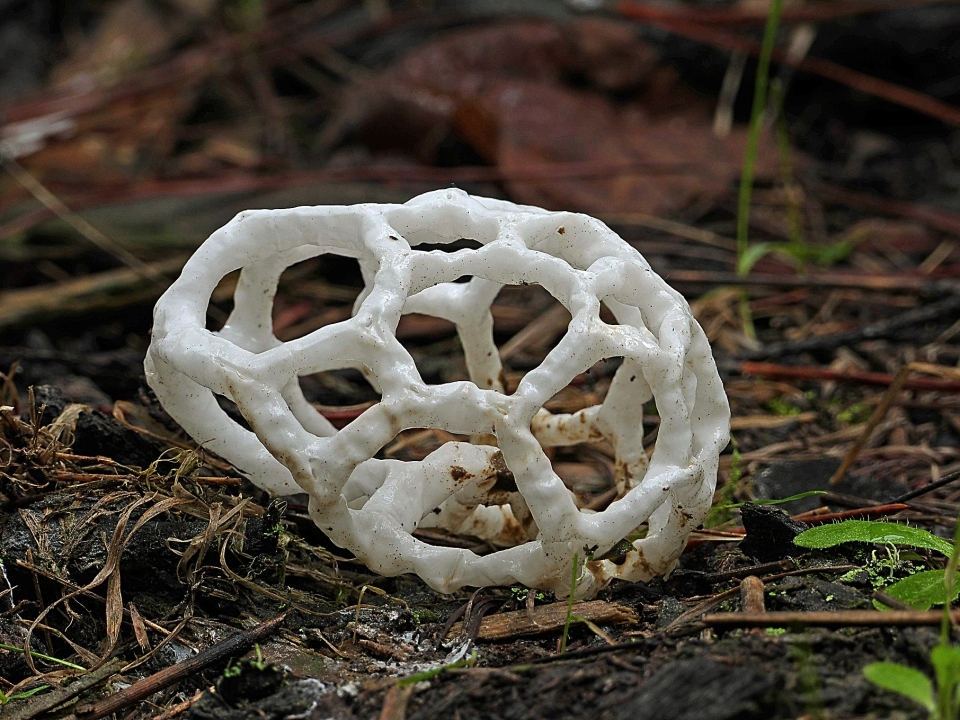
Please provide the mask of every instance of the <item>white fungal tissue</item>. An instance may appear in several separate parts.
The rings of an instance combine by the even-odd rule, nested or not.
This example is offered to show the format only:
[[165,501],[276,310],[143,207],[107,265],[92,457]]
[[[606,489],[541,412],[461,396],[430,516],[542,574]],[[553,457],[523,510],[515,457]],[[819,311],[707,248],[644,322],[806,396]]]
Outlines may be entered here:
[[[568,595],[572,572],[578,572],[576,596],[589,597],[615,577],[636,582],[669,572],[713,501],[719,454],[728,441],[729,408],[706,337],[682,297],[653,272],[643,257],[600,221],[581,214],[555,212],[444,190],[424,194],[401,205],[361,204],[242,212],[203,243],[156,306],[153,338],[145,362],[148,381],[165,408],[199,444],[230,461],[260,487],[273,494],[308,493],[312,520],[333,540],[380,574],[416,573],[433,588],[447,593],[461,587],[520,584]],[[322,327],[296,340],[281,342],[272,333],[271,307],[281,273],[290,265],[325,253],[357,258],[366,284],[350,319]],[[540,284],[573,315],[565,335],[537,368],[526,373],[512,394],[505,393],[489,305],[504,285]],[[428,385],[394,332],[403,313],[423,313],[455,323],[471,380]],[[615,452],[618,497],[599,513],[582,507],[553,470],[544,448],[606,440]],[[383,398],[338,432],[303,396],[297,377],[344,368],[360,369]],[[604,358],[623,358],[602,404],[570,414],[550,414],[542,406],[576,377]],[[375,457],[400,431],[430,427],[490,443],[448,442],[420,462]],[[411,534],[427,526],[479,537],[502,549],[481,556],[464,549],[425,544]],[[205,328],[211,294],[224,275],[241,268],[231,314],[219,333]],[[655,447],[649,459],[643,447],[643,405],[653,398],[661,419]],[[421,244],[448,244],[467,237],[482,247],[449,252],[416,250]],[[253,431],[243,428],[220,409],[216,394],[233,401]],[[613,560],[600,558],[627,537],[633,549]],[[614,314],[616,325],[600,320],[601,302]]]

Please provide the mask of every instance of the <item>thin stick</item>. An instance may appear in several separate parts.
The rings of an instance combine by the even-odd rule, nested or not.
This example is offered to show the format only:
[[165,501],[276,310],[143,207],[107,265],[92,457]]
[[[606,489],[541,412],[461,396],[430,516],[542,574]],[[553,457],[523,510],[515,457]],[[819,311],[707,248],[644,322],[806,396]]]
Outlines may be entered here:
[[[423,182],[439,184],[478,182],[524,182],[551,183],[574,179],[609,178],[638,175],[670,175],[682,173],[692,175],[702,171],[695,163],[626,161],[541,162],[516,169],[482,166],[466,166],[447,168],[420,166],[382,166],[324,167],[313,170],[265,175],[242,171],[226,172],[212,179],[145,180],[118,187],[108,187],[72,197],[70,201],[74,208],[81,210],[109,203],[174,196],[186,197],[242,193],[308,185],[350,182]],[[88,190],[71,185],[59,184],[52,186],[59,190]],[[32,215],[35,221],[41,222],[57,214],[49,209],[45,218],[38,214]],[[4,225],[0,230],[0,239],[9,232]],[[30,228],[20,223],[15,229],[22,231]],[[0,202],[0,211],[7,209],[6,203]]]
[[893,336],[900,330],[911,327],[943,317],[954,317],[960,310],[960,293],[956,293],[926,305],[908,310],[895,316],[874,322],[849,331],[794,341],[774,342],[756,351],[744,352],[737,356],[741,359],[760,359],[798,354],[804,352],[827,351],[843,345],[851,345],[859,342]]
[[510,338],[500,349],[501,360],[506,361],[530,345],[536,345],[552,341],[565,330],[570,321],[570,314],[564,306],[558,305],[536,318],[523,329]]
[[[672,621],[663,631],[669,632],[696,619],[726,599],[734,597],[740,593],[739,584],[738,586],[710,597],[683,613]],[[782,579],[789,576],[810,574],[818,572],[844,572],[853,569],[857,569],[861,566],[853,565],[838,565],[799,569],[770,575],[761,578],[762,583],[767,583]],[[737,613],[740,617],[746,613]],[[764,616],[771,613],[763,613]]]
[[[741,580],[739,590],[740,588],[741,611],[745,613],[766,613],[765,600],[765,589],[763,581],[758,577],[754,575],[749,575]],[[747,630],[747,634],[762,634],[764,630],[757,628]]]
[[875,600],[895,610],[911,611],[914,609],[909,605],[900,600],[880,591],[876,591],[871,594],[871,599]]
[[203,695],[203,691],[199,691],[192,696],[182,702],[167,708],[161,713],[150,718],[150,720],[169,720],[187,711]]
[[390,689],[386,695],[378,720],[405,720],[407,705],[415,687],[414,685],[403,685],[395,684]]
[[817,183],[814,187],[825,202],[833,204],[843,204],[853,208],[868,211],[881,215],[908,218],[957,237],[960,236],[960,217],[957,213],[929,205],[900,200],[888,197],[879,197],[870,193],[848,189],[841,186],[825,183]]
[[[56,471],[50,475],[55,481],[66,482],[122,481],[132,481],[138,479],[133,475],[129,474],[87,473],[60,471]],[[186,481],[203,485],[224,486],[238,486],[242,484],[242,479],[230,477],[204,476],[184,477]]]
[[743,612],[753,614],[765,612],[764,583],[760,578],[754,575],[749,575],[741,580],[739,589],[741,598],[741,607]]
[[[722,629],[762,627],[807,627],[811,626],[835,628],[850,627],[884,627],[939,626],[943,616],[942,611],[909,611],[895,610],[885,611],[863,610],[850,610],[848,611],[829,611],[795,612],[791,611],[752,613],[717,613],[704,616],[701,621],[705,626]],[[956,622],[960,621],[960,610],[951,612],[952,621]]]
[[96,720],[127,707],[144,699],[154,693],[198,672],[209,665],[228,658],[271,635],[287,617],[287,612],[279,616],[265,622],[248,631],[239,632],[224,640],[177,664],[164,669],[127,687],[102,701],[77,707],[75,713],[77,717],[83,720]]
[[[37,573],[31,574],[32,582],[36,598],[38,603],[41,608],[46,606],[43,597]],[[53,655],[53,642],[51,634],[49,630],[45,628],[43,631],[45,642],[48,654]],[[34,556],[31,548],[27,548],[25,553],[26,561],[32,565],[34,564]]]
[[930,492],[953,482],[960,478],[960,469],[946,475],[935,482],[932,482],[924,486],[908,492],[894,499],[893,502],[902,503]]
[[676,270],[665,274],[672,284],[721,285],[785,288],[847,288],[878,291],[910,291],[936,295],[948,295],[956,289],[957,283],[948,281],[931,281],[930,277],[903,273],[860,273],[831,271],[799,275],[752,273],[747,276],[740,276],[733,272],[688,270]]
[[12,158],[0,155],[4,169],[21,185],[46,207],[67,223],[98,248],[111,255],[134,271],[141,277],[150,281],[163,283],[163,276],[152,267],[145,263],[73,211],[60,199]]
[[[768,15],[765,7],[739,4],[724,7],[672,5],[655,3],[623,1],[614,6],[616,11],[634,18],[651,20],[666,19],[698,22],[703,24],[746,27],[763,25]],[[784,10],[781,19],[781,24],[811,23],[863,14],[922,7],[947,3],[955,0],[846,0],[836,3],[816,3]]]

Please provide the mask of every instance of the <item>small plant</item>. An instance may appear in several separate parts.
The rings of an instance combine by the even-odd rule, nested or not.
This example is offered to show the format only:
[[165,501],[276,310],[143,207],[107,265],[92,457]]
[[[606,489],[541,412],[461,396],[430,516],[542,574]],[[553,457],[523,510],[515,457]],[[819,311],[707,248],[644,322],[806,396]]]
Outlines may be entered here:
[[[783,114],[783,84],[779,79],[769,80],[771,62],[785,0],[771,0],[757,65],[752,106],[738,196],[737,227],[737,275],[746,277],[758,261],[768,254],[776,254],[791,260],[800,271],[811,261],[823,266],[830,266],[848,257],[863,238],[843,238],[829,245],[816,245],[805,242],[802,236],[798,196],[790,156],[789,138]],[[762,242],[751,244],[749,238],[750,212],[756,161],[758,156],[761,133],[767,108],[768,91],[775,111],[774,127],[784,184],[787,195],[787,212],[790,231],[788,242]],[[756,334],[747,294],[743,289],[740,299],[740,314],[746,336],[755,339]]]
[[866,421],[872,413],[873,409],[869,404],[860,402],[853,405],[844,410],[840,411],[837,415],[837,420],[849,424],[854,424]]
[[[12,701],[24,699],[28,698],[49,688],[49,685],[44,684],[26,691],[16,693],[9,695],[0,690],[0,707],[1,707]],[[65,660],[35,652],[31,652],[31,656],[53,663],[59,664],[69,668],[81,671],[86,671],[84,667]],[[15,652],[24,653],[23,648],[2,643],[0,643],[0,649]]]
[[[930,662],[934,669],[936,685],[925,675],[916,669],[898,663],[886,662],[871,663],[864,668],[864,675],[869,681],[882,688],[892,691],[916,701],[926,708],[933,720],[954,720],[960,716],[960,648],[950,642],[951,619],[949,602],[944,602],[939,642],[930,650]],[[957,594],[956,578],[958,561],[960,557],[960,521],[955,530],[953,546],[943,578],[941,590],[943,597],[956,598]]]
[[761,131],[766,108],[769,70],[783,6],[783,0],[773,0],[767,20],[757,67],[753,101],[743,168],[739,192],[737,225],[738,267],[738,274],[746,275],[751,267],[762,255],[750,262],[749,244],[749,220],[753,186],[754,171],[758,154]]
[[[794,538],[796,546],[813,549],[823,549],[851,542],[871,543],[929,549],[940,553],[949,559],[955,551],[955,545],[923,529],[894,523],[877,521],[849,520],[843,522],[811,528]],[[917,609],[925,610],[934,605],[942,605],[957,599],[959,590],[951,584],[952,594],[946,594],[945,570],[926,570],[915,573],[884,588],[886,594]]]
[[268,663],[264,662],[261,649],[259,644],[255,644],[255,658],[242,660],[227,666],[223,673],[223,677],[228,678],[238,677],[244,672],[244,668],[247,667],[257,671],[264,671],[269,667]]
[[[829,266],[847,258],[865,237],[845,237],[830,245],[813,245],[803,241],[791,159],[788,133],[783,115],[783,86],[779,78],[769,82],[769,70],[783,7],[783,0],[772,0],[767,20],[756,72],[754,95],[738,200],[737,235],[737,273],[741,276],[748,275],[756,263],[768,254],[777,254],[792,260],[800,270],[808,262],[814,262],[822,266]],[[761,132],[766,111],[768,89],[776,115],[774,127],[784,184],[788,195],[788,223],[790,230],[788,242],[764,242],[749,244],[749,223],[755,165],[757,159]]]
[[[527,588],[523,587],[511,587],[511,593],[515,602],[520,603],[526,602],[531,591]],[[545,593],[541,591],[533,591],[535,600],[543,602],[546,598]]]
[[896,692],[923,705],[934,720],[954,720],[960,716],[960,647],[950,643],[950,603],[958,597],[956,578],[957,564],[960,559],[960,521],[956,527],[953,544],[923,529],[888,522],[850,520],[839,523],[812,528],[797,536],[793,542],[800,547],[822,549],[850,542],[877,543],[928,549],[941,553],[948,558],[946,569],[919,572],[886,588],[885,593],[919,609],[926,609],[935,604],[943,605],[940,640],[930,651],[930,662],[934,669],[935,683],[919,670],[898,663],[886,662],[871,663],[864,668],[864,676],[877,686]]
[[775,398],[766,403],[767,408],[776,415],[781,416],[794,416],[800,414],[800,409],[794,406],[787,401],[781,398]]
[[930,651],[930,660],[934,668],[936,679],[936,689],[931,680],[923,672],[898,663],[886,662],[876,662],[865,666],[863,671],[866,678],[877,686],[897,693],[918,702],[928,710],[932,719],[939,720],[949,720],[957,718],[960,707],[957,690],[960,685],[960,647],[938,644]]
[[951,543],[923,529],[900,524],[880,521],[848,520],[839,523],[827,524],[812,528],[798,535],[793,541],[797,546],[812,549],[824,549],[851,542],[886,544],[931,549],[950,557],[955,547]]

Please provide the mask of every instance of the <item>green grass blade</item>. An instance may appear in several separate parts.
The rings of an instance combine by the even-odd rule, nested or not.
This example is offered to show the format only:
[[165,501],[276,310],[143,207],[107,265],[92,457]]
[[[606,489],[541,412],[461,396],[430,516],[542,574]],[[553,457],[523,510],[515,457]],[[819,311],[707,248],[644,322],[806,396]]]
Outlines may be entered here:
[[[749,501],[751,505],[774,505],[783,504],[803,499],[814,496],[826,494],[829,491],[819,490],[812,490],[799,493],[785,498],[775,499],[757,499]],[[722,506],[725,508],[740,508],[747,503],[732,503]]]
[[[947,565],[944,577],[944,585],[948,595],[953,596],[957,586],[957,567],[960,560],[960,518],[958,518],[954,532],[954,541]],[[949,645],[952,623],[950,615],[950,605],[945,603],[943,607],[943,613],[941,621],[941,628],[940,645]]]
[[[84,667],[61,659],[35,652],[31,652],[31,656],[74,669],[82,671],[87,670]],[[0,649],[23,653],[23,648],[0,643]]]
[[766,25],[757,68],[752,110],[739,192],[738,205],[737,237],[738,255],[738,272],[741,276],[747,274],[741,267],[742,259],[746,253],[749,239],[749,218],[755,166],[758,152],[763,117],[766,104],[770,63],[783,6],[783,0],[772,0]]
[[8,696],[4,696],[3,705],[7,702],[19,700],[27,699],[50,688],[48,684],[44,684],[23,692],[18,693]]

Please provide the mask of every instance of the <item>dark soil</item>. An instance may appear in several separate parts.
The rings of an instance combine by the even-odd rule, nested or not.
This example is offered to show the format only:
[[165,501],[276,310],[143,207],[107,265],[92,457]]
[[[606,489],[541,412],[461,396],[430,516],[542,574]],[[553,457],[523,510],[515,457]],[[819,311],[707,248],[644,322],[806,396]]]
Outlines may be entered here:
[[[809,248],[850,242],[850,253],[825,267],[768,254],[745,279],[736,277],[736,192],[756,64],[748,60],[728,141],[714,146],[712,120],[730,52],[610,14],[581,16],[550,0],[527,3],[521,16],[485,2],[381,3],[393,11],[373,18],[378,3],[124,1],[0,2],[0,132],[61,109],[74,125],[15,155],[19,166],[72,208],[51,213],[9,172],[0,179],[0,547],[0,690],[10,696],[3,718],[96,718],[100,702],[286,612],[279,629],[105,714],[118,720],[518,719],[685,720],[926,717],[920,705],[866,682],[863,666],[884,659],[930,672],[936,628],[875,626],[825,629],[802,624],[807,611],[873,610],[873,592],[919,569],[943,567],[938,554],[853,545],[825,552],[800,551],[791,539],[810,524],[850,511],[911,523],[952,538],[960,495],[950,483],[885,511],[878,507],[960,470],[960,413],[954,371],[960,361],[960,132],[953,124],[811,74],[777,67],[793,168],[788,174],[772,142],[761,151],[751,219],[751,242],[785,243],[798,228]],[[475,193],[600,215],[687,297],[712,342],[733,410],[735,441],[722,456],[715,509],[668,579],[608,586],[597,599],[624,622],[573,623],[561,654],[562,627],[532,628],[492,642],[483,630],[507,612],[535,613],[557,599],[511,587],[438,595],[414,577],[377,577],[333,544],[308,518],[305,495],[271,501],[225,462],[204,452],[176,426],[144,383],[142,364],[159,285],[135,274],[122,283],[104,274],[128,270],[121,253],[96,247],[81,220],[112,236],[154,269],[191,248],[241,208],[404,199],[449,182]],[[954,7],[912,8],[818,21],[809,53],[956,106],[960,101],[955,69],[960,16]],[[319,258],[285,273],[274,307],[275,333],[284,341],[346,318],[363,281],[352,258]],[[414,314],[397,329],[428,383],[460,379],[465,365],[453,326]],[[304,394],[342,425],[378,395],[357,372],[346,371],[303,378]],[[938,366],[947,385],[905,387],[839,484],[828,483],[900,369],[915,360]],[[740,581],[751,574],[761,578],[766,611],[792,611],[799,619],[788,628],[711,630],[703,614],[741,612]],[[494,304],[496,340],[505,342],[549,312],[553,299],[540,287],[508,288]],[[576,447],[552,457],[571,490],[600,501],[611,487],[602,447]],[[606,391],[617,362],[604,362],[550,402],[557,412],[592,404]],[[621,175],[523,179],[516,172],[580,162],[644,167]],[[520,348],[505,368],[508,386],[543,359],[550,343]],[[408,433],[396,447],[397,459],[420,460],[445,438]],[[126,668],[67,698],[70,688],[112,657]],[[226,286],[210,306],[209,327],[220,328],[233,303]],[[478,539],[420,532],[425,541],[489,551]],[[748,504],[813,491],[827,492],[778,506]],[[741,19],[729,28],[755,39],[762,23]],[[129,41],[144,56],[116,57],[107,50]],[[239,6],[262,6],[263,17],[243,17]],[[103,26],[120,34],[118,45],[97,34]],[[743,322],[744,298],[756,335]]]

